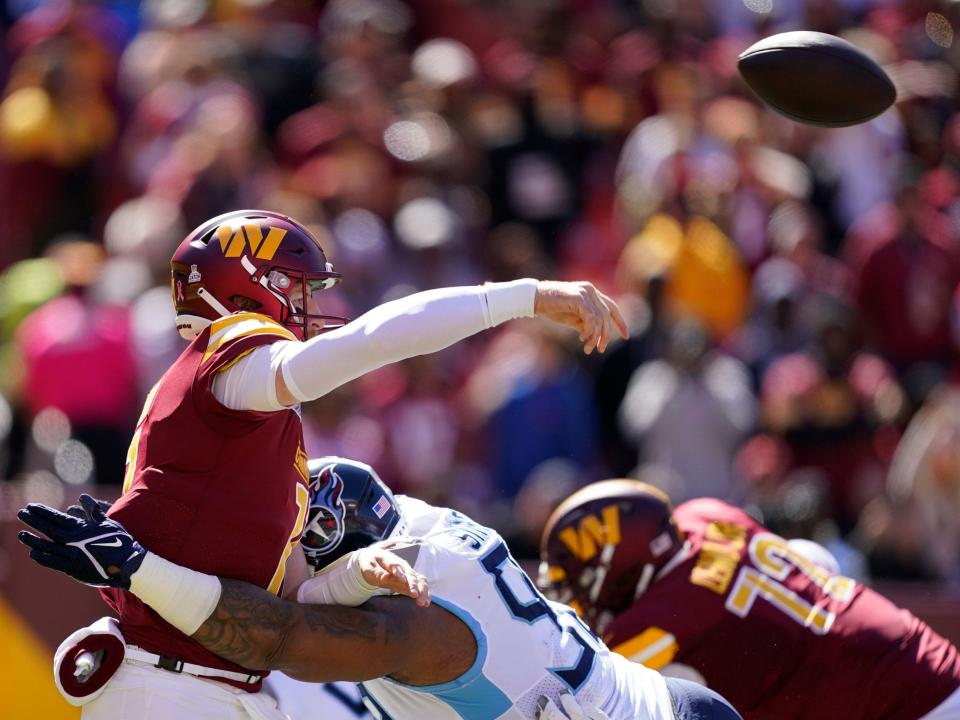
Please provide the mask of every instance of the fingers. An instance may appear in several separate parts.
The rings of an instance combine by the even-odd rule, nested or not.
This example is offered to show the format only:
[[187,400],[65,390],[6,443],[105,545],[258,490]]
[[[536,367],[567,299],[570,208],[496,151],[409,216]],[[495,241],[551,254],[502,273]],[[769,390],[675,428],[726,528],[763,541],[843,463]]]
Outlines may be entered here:
[[61,547],[56,543],[45,539],[26,531],[19,531],[17,535],[17,540],[31,549],[46,552],[52,552],[54,547]]
[[95,523],[99,523],[106,518],[101,508],[99,502],[88,494],[81,494],[79,500],[81,505],[85,512],[87,519]]
[[18,540],[31,549],[30,558],[39,564],[58,571],[66,573],[70,563],[69,553],[72,549],[44,539],[25,531],[20,531],[17,536]]
[[391,576],[394,592],[416,599],[418,606],[425,607],[430,604],[430,594],[426,578],[416,571],[407,563],[400,558],[388,565],[388,570]]
[[17,516],[22,522],[53,540],[60,542],[66,541],[69,536],[76,530],[81,523],[78,519],[60,512],[41,504],[29,503],[26,508],[19,510]]
[[423,607],[428,607],[431,602],[431,595],[427,579],[422,575],[414,570],[413,584],[416,591],[416,601],[418,606]]
[[576,699],[570,694],[565,692],[561,694],[559,699],[565,716],[573,720],[586,720],[584,713]]
[[629,337],[629,330],[626,322],[619,307],[615,301],[604,293],[600,292],[599,294],[605,305],[609,313],[613,325],[616,329],[621,338],[626,339]]
[[584,352],[589,355],[596,349],[605,349],[610,332],[607,326],[609,314],[596,289],[592,284],[583,283],[580,307],[585,330],[588,336],[584,345]]
[[39,564],[43,566],[72,576],[69,569],[75,564],[70,559],[61,555],[43,552],[39,550],[32,550],[30,553],[30,558]]
[[387,589],[395,593],[410,597],[415,600],[419,606],[425,607],[429,605],[431,601],[429,586],[425,577],[412,568],[406,561],[392,553],[387,552],[375,554],[367,579],[373,585]]
[[554,702],[548,696],[542,696],[538,699],[535,714],[535,720],[558,720],[564,716]]

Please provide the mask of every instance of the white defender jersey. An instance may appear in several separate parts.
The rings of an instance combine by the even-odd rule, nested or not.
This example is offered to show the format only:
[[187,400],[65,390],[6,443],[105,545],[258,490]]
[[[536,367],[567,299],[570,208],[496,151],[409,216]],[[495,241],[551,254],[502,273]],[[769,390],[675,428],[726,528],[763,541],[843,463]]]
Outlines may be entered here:
[[546,694],[556,702],[562,692],[572,692],[579,701],[600,707],[612,720],[674,720],[671,701],[663,677],[610,651],[567,606],[547,601],[510,554],[504,540],[493,530],[479,525],[456,511],[432,507],[418,500],[400,495],[396,498],[406,525],[404,533],[420,545],[415,568],[429,580],[433,601],[458,617],[474,632],[478,655],[470,669],[456,680],[434,686],[414,687],[385,678],[364,682],[361,687],[368,707],[379,720],[480,720],[533,718],[538,698]]
[[373,720],[364,703],[359,686],[350,682],[310,683],[299,681],[279,672],[272,672],[264,682],[264,690],[277,699],[279,710],[292,720]]

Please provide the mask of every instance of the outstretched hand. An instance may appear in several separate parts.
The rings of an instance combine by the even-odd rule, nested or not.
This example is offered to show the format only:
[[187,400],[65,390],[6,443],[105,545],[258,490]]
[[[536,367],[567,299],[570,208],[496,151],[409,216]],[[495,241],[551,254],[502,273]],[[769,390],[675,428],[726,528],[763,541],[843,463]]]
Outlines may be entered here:
[[626,323],[616,302],[587,282],[539,281],[537,289],[534,308],[536,316],[546,318],[575,329],[584,345],[584,352],[589,355],[595,348],[603,353],[614,336],[614,331],[623,338],[627,338],[629,334]]
[[38,564],[62,572],[83,583],[91,586],[129,589],[131,576],[140,566],[147,552],[119,523],[106,517],[97,500],[85,494],[80,496],[81,517],[61,512],[42,504],[32,503],[18,512],[18,519],[47,538],[24,531],[18,532],[18,541],[31,548],[30,557]]
[[408,562],[398,555],[382,547],[366,547],[357,551],[356,558],[365,581],[371,585],[389,590],[394,593],[411,597],[420,607],[428,607],[431,601],[430,591],[426,578],[412,567]]

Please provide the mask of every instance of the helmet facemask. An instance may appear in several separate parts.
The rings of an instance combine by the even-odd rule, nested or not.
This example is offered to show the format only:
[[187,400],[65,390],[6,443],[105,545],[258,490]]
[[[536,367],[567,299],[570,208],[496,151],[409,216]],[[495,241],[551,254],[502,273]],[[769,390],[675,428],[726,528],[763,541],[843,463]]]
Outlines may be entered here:
[[[328,263],[329,270],[325,273],[306,273],[284,268],[273,267],[266,274],[266,287],[273,293],[282,295],[281,323],[303,340],[310,339],[309,328],[313,325],[319,326],[319,332],[325,332],[345,325],[348,320],[341,316],[307,312],[307,297],[324,290],[330,289],[340,282],[342,276],[332,271],[332,266]],[[297,287],[301,288],[301,298],[299,303],[291,296]]]

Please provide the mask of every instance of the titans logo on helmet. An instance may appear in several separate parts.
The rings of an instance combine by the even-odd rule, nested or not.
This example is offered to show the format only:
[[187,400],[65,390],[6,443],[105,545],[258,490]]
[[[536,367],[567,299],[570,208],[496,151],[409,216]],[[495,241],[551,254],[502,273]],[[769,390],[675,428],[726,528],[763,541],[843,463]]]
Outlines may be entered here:
[[313,558],[328,554],[340,544],[344,536],[344,526],[345,508],[341,497],[343,492],[344,482],[335,470],[333,464],[322,469],[311,486],[311,500],[307,524],[301,541],[308,555]]

